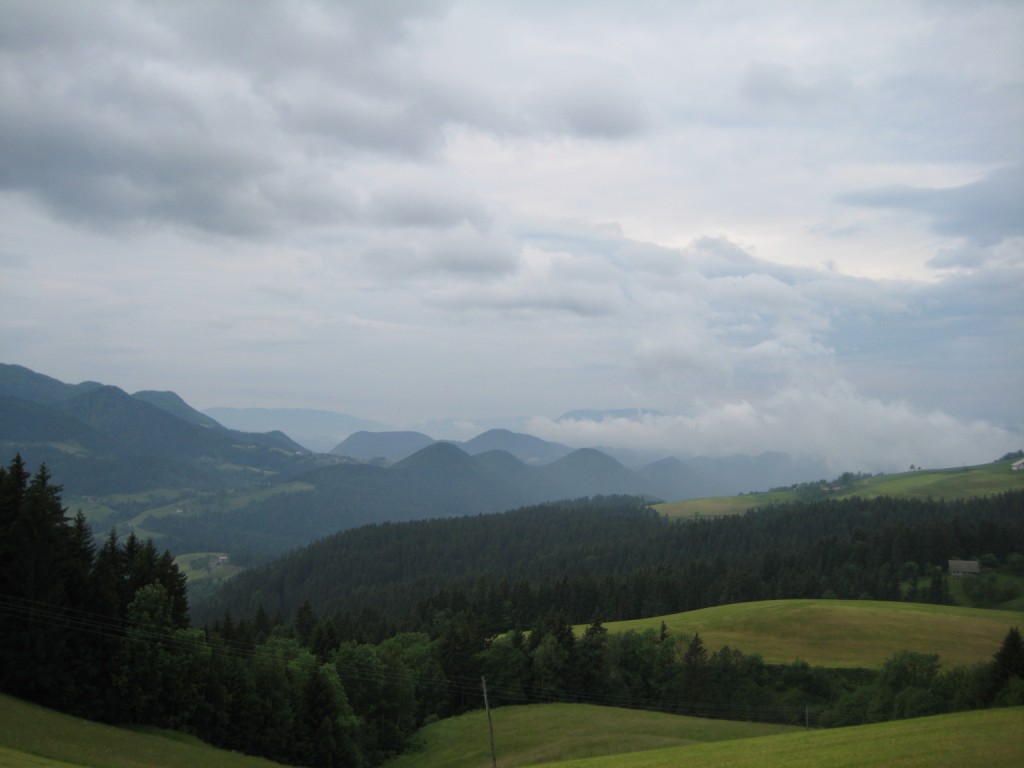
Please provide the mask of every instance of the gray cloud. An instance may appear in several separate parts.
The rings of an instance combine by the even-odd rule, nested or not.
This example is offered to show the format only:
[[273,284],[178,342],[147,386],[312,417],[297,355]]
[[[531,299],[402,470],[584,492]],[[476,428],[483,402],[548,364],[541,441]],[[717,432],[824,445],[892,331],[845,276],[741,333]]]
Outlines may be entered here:
[[436,278],[445,279],[455,276],[489,279],[516,270],[520,260],[519,247],[512,239],[497,233],[483,234],[471,226],[462,225],[433,231],[378,233],[370,236],[360,253],[360,263],[372,273],[397,282]]
[[840,196],[839,201],[850,205],[911,211],[928,217],[933,230],[939,234],[965,238],[979,245],[986,246],[993,245],[1006,238],[1024,234],[1024,166],[1009,166],[996,170],[974,183],[948,188],[927,188],[904,186],[894,186],[848,193]]
[[748,65],[740,81],[740,93],[759,107],[772,108],[799,108],[802,112],[829,102],[833,104],[848,103],[852,86],[846,79],[834,76],[807,81],[800,78],[791,66],[779,63],[758,63]]
[[174,388],[196,405],[306,405],[335,408],[398,424],[448,417],[553,415],[580,407],[658,409],[663,419],[575,435],[590,444],[625,440],[719,452],[808,448],[830,457],[839,470],[995,455],[1020,432],[1022,196],[1019,28],[1024,9],[1011,3],[840,2],[788,8],[742,2],[607,4],[360,2],[66,3],[9,3],[0,33],[0,230],[0,344],[14,361],[69,380],[100,379],[132,389]]
[[615,70],[607,71],[591,71],[572,80],[557,82],[562,78],[558,72],[552,74],[556,83],[544,85],[544,89],[536,95],[534,108],[538,114],[541,129],[550,127],[560,132],[586,137],[602,139],[621,139],[642,133],[648,124],[647,110],[638,93],[636,87],[624,73]]
[[372,221],[387,226],[410,227],[448,228],[468,223],[479,231],[485,231],[490,227],[491,218],[479,203],[458,194],[435,189],[413,189],[402,187],[382,190],[373,194],[368,206],[368,215]]

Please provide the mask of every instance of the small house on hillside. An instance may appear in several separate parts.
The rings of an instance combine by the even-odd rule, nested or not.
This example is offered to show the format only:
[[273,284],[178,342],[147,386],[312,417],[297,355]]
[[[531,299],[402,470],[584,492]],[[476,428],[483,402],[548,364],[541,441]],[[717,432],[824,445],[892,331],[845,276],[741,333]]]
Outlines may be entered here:
[[948,559],[949,575],[954,578],[959,578],[966,574],[976,575],[980,573],[980,564],[978,560],[956,560]]
[[1011,469],[1014,471],[1024,471],[1024,457],[1011,465]]

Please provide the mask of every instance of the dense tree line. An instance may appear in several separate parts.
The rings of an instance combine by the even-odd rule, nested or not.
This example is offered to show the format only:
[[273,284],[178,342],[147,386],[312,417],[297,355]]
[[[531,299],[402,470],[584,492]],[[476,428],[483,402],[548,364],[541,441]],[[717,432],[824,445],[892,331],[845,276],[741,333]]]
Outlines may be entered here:
[[136,711],[128,691],[137,685],[133,653],[140,642],[149,639],[150,624],[159,625],[160,639],[190,636],[186,582],[169,553],[159,554],[153,544],[130,535],[122,543],[113,531],[98,548],[81,512],[69,520],[60,499],[60,487],[52,484],[45,466],[31,477],[19,456],[7,467],[0,467],[0,616],[4,627],[0,637],[0,685],[4,691],[66,710],[120,719]]
[[[400,748],[403,739],[422,722],[414,714],[395,718],[397,737],[373,719],[388,697],[372,686],[389,687],[410,676],[401,659],[403,654],[416,659],[416,644],[397,637],[379,652],[381,661],[373,670],[367,658],[326,659],[312,653],[281,627],[258,644],[239,642],[228,628],[214,634],[190,627],[185,579],[168,552],[159,554],[152,542],[129,536],[122,542],[113,531],[98,548],[81,513],[70,519],[45,466],[31,476],[19,455],[0,471],[0,691],[85,717],[116,723],[142,723],[187,730],[215,744],[295,764],[360,766],[377,763]],[[368,715],[356,714],[345,690],[349,691]],[[331,654],[339,658],[346,648],[339,646]],[[411,700],[412,694],[404,688],[399,694]]]
[[956,501],[883,498],[814,501],[758,508],[739,516],[691,521],[665,519],[636,498],[611,497],[546,504],[501,514],[370,526],[337,534],[232,580],[220,593],[199,602],[197,612],[207,622],[229,610],[236,616],[251,616],[259,606],[271,615],[291,616],[306,599],[323,615],[332,615],[342,627],[421,630],[438,610],[461,610],[469,604],[490,633],[532,626],[553,610],[562,610],[573,623],[583,623],[598,614],[608,621],[646,617],[728,603],[768,599],[833,597],[948,602],[947,559],[989,554],[1002,563],[1024,552],[1024,491]]

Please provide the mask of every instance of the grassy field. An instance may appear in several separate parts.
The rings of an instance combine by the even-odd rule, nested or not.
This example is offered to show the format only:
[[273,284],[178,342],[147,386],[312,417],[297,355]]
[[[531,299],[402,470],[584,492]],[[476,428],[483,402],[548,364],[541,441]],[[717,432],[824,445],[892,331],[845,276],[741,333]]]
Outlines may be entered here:
[[[1024,766],[1024,708],[989,710],[826,731],[806,731],[790,727],[702,719],[586,705],[552,704],[501,708],[492,711],[498,764],[504,768],[531,766],[554,768],[669,768],[684,765],[783,768],[899,765],[907,768],[971,763],[993,768]],[[0,695],[0,768],[271,768],[275,763],[213,748],[189,737],[164,731],[123,729],[85,721]],[[388,768],[486,768],[490,763],[487,723],[484,712],[473,712],[423,728],[421,749],[387,763]]]
[[[1002,461],[977,466],[934,470],[924,470],[873,477],[856,481],[849,486],[828,495],[833,498],[893,496],[911,498],[939,498],[954,499],[1024,489],[1024,472],[1013,472],[1010,468],[1012,461]],[[800,500],[797,492],[791,489],[771,492],[753,493],[736,496],[696,499],[655,505],[656,509],[670,517],[700,518],[739,514],[753,507],[774,503],[790,502]]]
[[[536,768],[677,768],[682,765],[709,768],[856,768],[870,766],[900,766],[904,768],[933,768],[937,766],[977,765],[987,768],[1018,768],[1024,764],[1024,709],[1019,708],[978,711],[822,731],[812,731],[653,750],[644,752],[536,764]],[[483,768],[487,762],[475,764]]]
[[31,766],[42,768],[64,768],[68,766],[88,766],[92,768],[268,768],[279,764],[213,748],[193,738],[170,732],[153,729],[139,730],[117,728],[65,715],[0,694],[0,768]]
[[[670,633],[691,635],[698,630],[706,646],[713,651],[725,645],[750,653],[759,652],[768,663],[786,663],[801,659],[813,665],[833,667],[878,667],[898,649],[938,654],[946,665],[970,664],[991,659],[1011,626],[1024,626],[1024,612],[980,609],[912,603],[826,600],[784,600],[734,604],[635,621],[613,622],[605,625],[610,632],[658,630],[663,620]],[[578,636],[585,630],[585,624],[574,628]]]
[[174,558],[174,562],[189,581],[221,581],[231,577],[244,570],[241,566],[234,565],[229,562],[219,564],[215,563],[219,557],[227,553],[209,552],[195,552],[182,554]]
[[251,504],[280,494],[295,493],[312,490],[313,486],[302,482],[293,482],[280,485],[220,494],[206,494],[198,497],[186,504],[178,502],[155,506],[144,511],[127,521],[133,527],[143,526],[147,518],[179,514],[208,514],[226,511],[235,511]]
[[[635,710],[572,704],[539,704],[496,708],[492,713],[498,762],[502,768],[532,765],[543,762],[684,746],[731,739],[744,739],[798,731],[795,727],[740,722],[711,720]],[[490,765],[488,726],[485,712],[477,711],[426,726],[421,732],[423,748],[387,763],[387,768],[426,768],[434,766],[449,768],[476,768]]]
[[[279,485],[216,493],[202,493],[194,491],[155,490],[134,494],[116,494],[108,496],[69,497],[64,500],[69,510],[75,511],[80,509],[93,526],[115,524],[119,531],[133,530],[141,539],[151,538],[158,543],[163,534],[146,528],[147,519],[176,515],[199,516],[237,510],[276,495],[309,491],[314,488],[307,483],[296,481]],[[129,504],[135,507],[130,514],[122,511]]]

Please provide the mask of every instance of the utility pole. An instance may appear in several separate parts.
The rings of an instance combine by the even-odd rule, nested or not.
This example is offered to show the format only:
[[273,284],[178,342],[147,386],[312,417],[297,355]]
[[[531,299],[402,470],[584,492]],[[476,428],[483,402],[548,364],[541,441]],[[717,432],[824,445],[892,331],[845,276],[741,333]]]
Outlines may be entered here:
[[490,737],[490,745],[492,761],[492,768],[497,768],[493,724],[490,711],[485,677],[481,677],[485,707],[488,721]]

